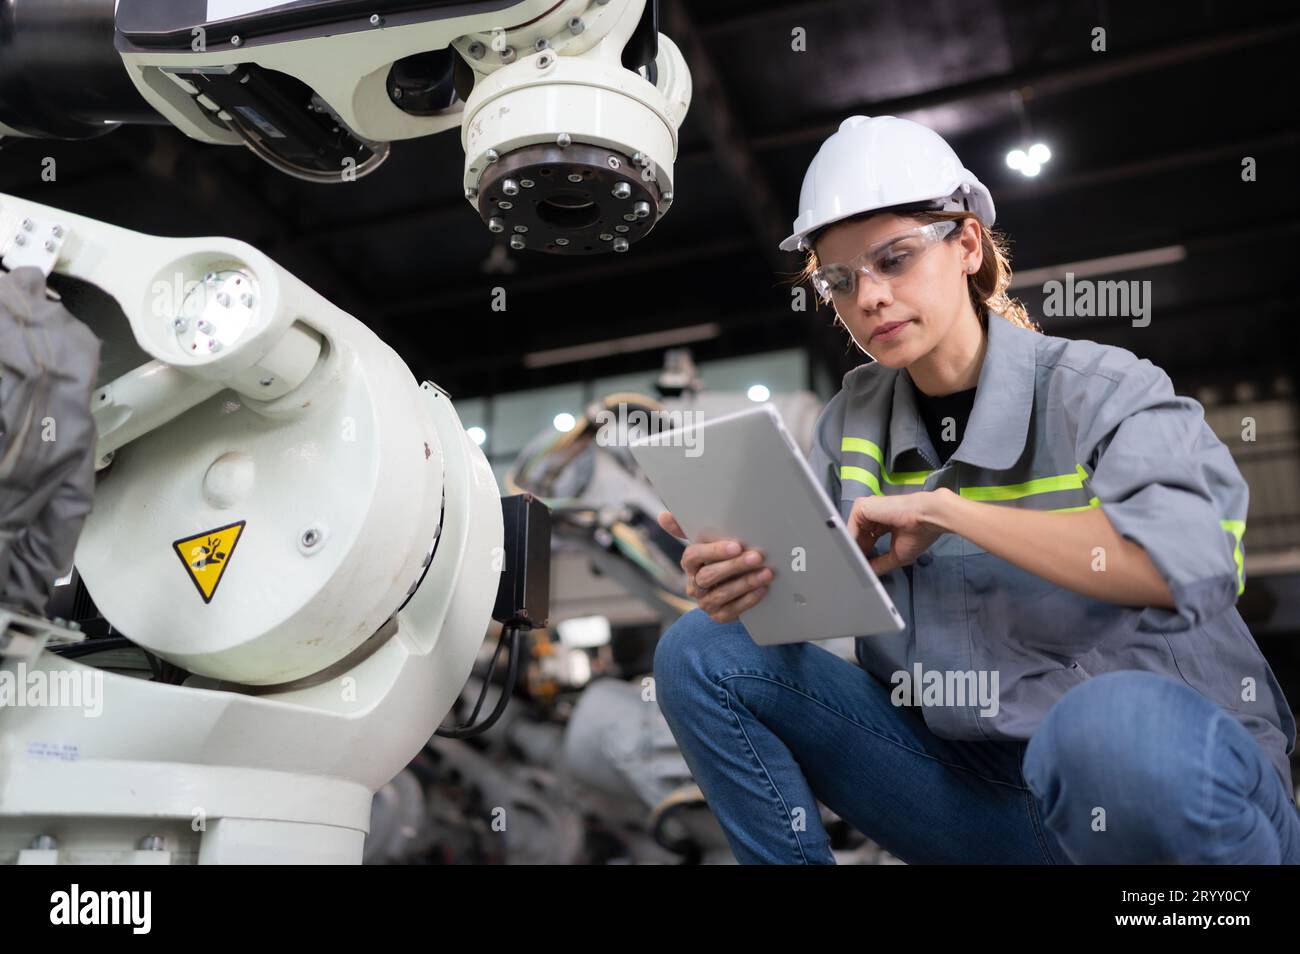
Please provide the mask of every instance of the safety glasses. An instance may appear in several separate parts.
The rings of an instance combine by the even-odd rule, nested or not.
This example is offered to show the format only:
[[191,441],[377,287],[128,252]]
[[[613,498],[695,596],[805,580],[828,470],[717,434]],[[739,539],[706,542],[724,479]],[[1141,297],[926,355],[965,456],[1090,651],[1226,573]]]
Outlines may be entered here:
[[857,277],[861,273],[879,282],[896,279],[905,274],[928,249],[948,236],[960,223],[955,220],[944,220],[906,230],[882,241],[864,251],[848,263],[835,263],[818,267],[811,275],[812,286],[825,302],[852,300],[856,293]]

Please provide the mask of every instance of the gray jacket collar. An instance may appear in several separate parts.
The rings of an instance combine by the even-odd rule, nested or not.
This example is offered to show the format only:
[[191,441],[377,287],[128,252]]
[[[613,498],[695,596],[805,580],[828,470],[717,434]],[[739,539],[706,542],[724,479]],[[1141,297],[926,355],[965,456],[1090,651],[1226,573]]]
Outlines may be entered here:
[[[976,391],[975,402],[961,443],[950,459],[988,470],[1007,470],[1017,462],[1024,450],[1035,395],[1037,333],[1013,324],[998,313],[989,312],[988,341]],[[890,470],[897,473],[899,456],[907,450],[918,450],[932,458],[936,456],[917,407],[914,389],[909,376],[903,369],[895,369],[889,439]]]

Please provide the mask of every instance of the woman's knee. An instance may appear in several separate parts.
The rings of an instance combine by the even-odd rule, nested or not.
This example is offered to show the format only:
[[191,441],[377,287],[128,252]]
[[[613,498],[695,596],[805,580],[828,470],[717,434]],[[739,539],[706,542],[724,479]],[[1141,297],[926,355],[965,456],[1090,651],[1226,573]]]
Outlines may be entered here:
[[1145,794],[1147,804],[1160,805],[1163,812],[1187,795],[1187,778],[1201,747],[1197,744],[1219,713],[1217,706],[1194,690],[1167,677],[1144,671],[1125,671],[1101,674],[1071,689],[1049,710],[1027,745],[1022,766],[1026,782],[1035,793],[1049,800],[1067,792],[1095,799],[1104,795]]
[[683,615],[661,636],[655,650],[653,665],[657,700],[662,708],[684,698],[692,687],[697,688],[712,684],[713,676],[726,667],[733,665],[758,648],[740,622],[716,623],[701,609],[695,608]]

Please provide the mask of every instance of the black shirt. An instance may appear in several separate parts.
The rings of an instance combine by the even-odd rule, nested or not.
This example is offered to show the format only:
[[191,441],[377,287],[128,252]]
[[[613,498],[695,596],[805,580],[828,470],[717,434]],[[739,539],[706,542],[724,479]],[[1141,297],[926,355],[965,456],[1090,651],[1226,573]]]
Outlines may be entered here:
[[[928,396],[913,386],[919,412],[924,422],[932,444],[941,462],[945,463],[961,442],[975,399],[976,387],[940,396]],[[950,418],[954,425],[946,430],[953,439],[945,440],[945,422]]]

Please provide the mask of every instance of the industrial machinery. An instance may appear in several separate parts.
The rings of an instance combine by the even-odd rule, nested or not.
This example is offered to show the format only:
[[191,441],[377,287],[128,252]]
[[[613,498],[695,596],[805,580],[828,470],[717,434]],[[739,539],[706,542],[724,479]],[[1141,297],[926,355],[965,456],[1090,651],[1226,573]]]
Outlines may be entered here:
[[177,679],[139,679],[95,669],[32,638],[8,646],[3,665],[17,694],[0,709],[0,858],[118,861],[149,855],[201,861],[359,860],[373,792],[395,775],[426,742],[463,687],[494,608],[502,568],[503,520],[499,490],[481,451],[466,437],[447,396],[430,383],[418,384],[396,354],[362,324],[325,301],[255,249],[230,239],[157,239],[1,195],[0,228],[32,239],[6,249],[7,282],[48,267],[64,279],[95,286],[117,302],[147,360],[91,395],[97,433],[94,501],[76,549],[75,566],[103,617],[135,644],[181,671]]
[[650,231],[672,204],[677,135],[690,103],[691,75],[675,44],[657,31],[657,0],[88,0],[4,0],[0,5],[0,135],[74,139],[95,138],[123,123],[168,123],[195,139],[213,144],[244,145],[281,171],[309,181],[347,183],[376,170],[396,142],[459,127],[464,150],[463,195],[493,232],[505,234],[513,248],[579,255],[624,251]]
[[[555,619],[594,614],[608,616],[613,623],[641,623],[657,620],[666,627],[695,605],[686,596],[686,580],[679,566],[683,546],[659,527],[656,518],[664,506],[627,449],[629,440],[647,427],[668,428],[701,421],[754,405],[744,392],[707,389],[688,350],[674,348],[666,354],[664,370],[657,376],[653,395],[624,392],[607,394],[592,402],[568,432],[549,430],[532,439],[503,478],[508,493],[532,492],[547,504],[553,514],[554,564],[558,575],[553,600]],[[811,391],[772,394],[770,401],[806,454],[809,450],[821,402]],[[622,595],[629,595],[641,605],[635,609]]]
[[[418,382],[389,346],[250,245],[225,238],[165,239],[136,233],[16,197],[0,195],[0,298],[21,338],[37,319],[73,337],[72,315],[107,310],[97,381],[83,373],[57,382],[62,405],[0,390],[26,424],[0,437],[5,479],[16,462],[60,460],[68,507],[35,498],[41,513],[83,522],[74,574],[111,634],[95,638],[18,600],[0,608],[0,862],[360,862],[374,795],[422,751],[460,695],[494,617],[514,657],[518,629],[545,623],[538,507],[505,508],[492,471],[437,385]],[[288,174],[341,183],[374,170],[395,140],[462,128],[465,195],[494,232],[509,232],[512,246],[568,255],[627,250],[670,207],[677,132],[689,102],[689,71],[645,0],[471,3],[328,0],[10,0],[0,5],[0,134],[90,138],[123,121],[164,121],[207,143],[244,144]],[[0,545],[3,568],[39,565],[19,544],[42,539],[42,572],[71,540],[38,535],[7,506]],[[149,661],[143,676],[126,665],[88,665],[115,638]],[[32,361],[0,379],[55,381],[30,334]],[[56,428],[58,454],[40,453],[36,425]],[[66,399],[80,387],[90,406],[79,415]]]

